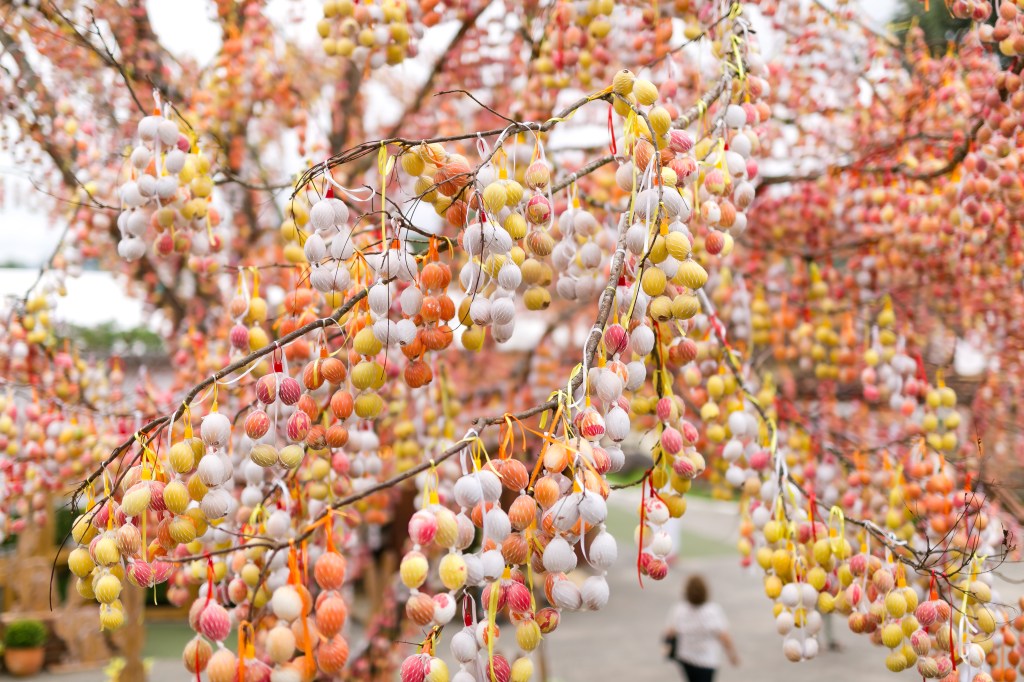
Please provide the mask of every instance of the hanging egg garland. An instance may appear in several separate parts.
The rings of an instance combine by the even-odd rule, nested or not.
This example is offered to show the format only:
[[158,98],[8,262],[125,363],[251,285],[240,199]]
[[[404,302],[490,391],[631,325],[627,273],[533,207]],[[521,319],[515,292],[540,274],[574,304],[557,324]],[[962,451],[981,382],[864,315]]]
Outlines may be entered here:
[[[544,151],[545,134],[568,117],[521,118],[507,132],[479,136],[496,151],[443,142],[381,144],[382,165],[380,242],[372,245],[350,192],[330,181],[283,207],[284,259],[302,273],[291,281],[271,274],[261,292],[254,267],[239,266],[240,285],[221,313],[227,326],[191,332],[177,347],[178,375],[217,373],[211,385],[230,396],[193,427],[190,411],[173,404],[167,452],[155,451],[141,425],[103,423],[110,441],[65,434],[60,422],[30,411],[19,428],[0,425],[6,444],[34,461],[89,449],[91,467],[126,439],[135,463],[99,471],[84,516],[75,521],[69,565],[82,595],[99,600],[102,627],[121,626],[123,581],[146,587],[168,581],[171,601],[188,600],[190,586],[201,585],[191,620],[198,634],[183,651],[185,669],[231,680],[239,668],[284,679],[343,674],[348,662],[346,582],[394,511],[388,482],[446,452],[435,473],[417,482],[424,498],[404,528],[413,544],[399,564],[407,621],[423,629],[452,623],[462,594],[482,597],[480,615],[462,603],[464,629],[452,638],[457,680],[530,678],[532,662],[492,653],[511,638],[527,653],[557,627],[562,610],[600,610],[610,598],[605,572],[617,561],[618,545],[606,527],[608,474],[624,466],[623,443],[637,419],[657,431],[654,464],[644,477],[636,538],[640,574],[664,579],[673,548],[666,522],[685,513],[685,492],[706,471],[718,495],[728,484],[746,494],[741,554],[763,570],[784,657],[796,661],[815,657],[822,614],[834,611],[889,650],[884,663],[893,672],[915,665],[925,678],[947,678],[955,663],[982,664],[996,600],[979,564],[958,586],[968,597],[962,620],[977,630],[953,653],[939,645],[953,629],[947,595],[917,599],[921,580],[887,552],[922,539],[977,554],[998,545],[996,523],[982,538],[959,528],[953,509],[983,527],[990,517],[959,491],[958,472],[936,455],[962,452],[965,439],[955,390],[919,371],[921,339],[886,303],[870,300],[873,333],[861,334],[833,306],[846,282],[834,267],[794,269],[793,288],[782,293],[729,259],[739,237],[762,239],[763,227],[747,220],[755,201],[759,160],[772,142],[766,71],[743,21],[734,16],[681,18],[688,38],[699,25],[709,26],[724,85],[695,112],[679,112],[674,64],[613,73],[611,55],[630,36],[644,55],[665,57],[675,9],[660,16],[598,2],[586,7],[560,4],[526,77],[529,84],[609,83],[586,103],[608,101],[615,173],[566,175],[568,154]],[[473,430],[460,443],[452,433],[458,412],[444,354],[457,336],[463,348],[491,353],[486,337],[507,344],[529,313],[595,301],[607,311],[569,361],[568,386],[527,386],[534,391],[557,390],[530,447],[486,457]],[[121,256],[139,259],[152,225],[157,255],[188,254],[193,271],[212,272],[222,239],[208,201],[213,185],[208,163],[166,111],[140,121],[121,198]],[[888,468],[838,462],[829,441],[785,411],[791,388],[753,371],[758,344],[790,359],[825,385],[858,377],[865,402],[898,412],[924,444],[892,450]],[[452,7],[414,3],[352,3],[328,1],[319,28],[326,52],[373,69],[416,55],[418,36]],[[49,301],[30,298],[16,317],[2,362],[61,397],[105,395],[80,379],[77,359],[55,355],[52,370],[35,370],[54,346]],[[445,222],[424,252],[383,196],[397,190],[428,203]],[[969,257],[1007,217],[1000,208],[969,201],[953,225]],[[402,680],[448,680],[448,668],[428,640],[399,666]],[[850,219],[867,224],[890,222],[900,188],[872,192],[873,208]],[[984,169],[1002,163],[995,147],[971,150],[966,181],[996,180]],[[820,516],[823,509],[857,510],[866,535]],[[808,301],[803,324],[775,310],[787,295]],[[236,655],[219,647],[233,624],[253,640]],[[856,282],[885,280],[888,266],[864,258]],[[37,494],[38,486],[19,461],[14,496]],[[528,85],[523,97],[531,107],[553,93]],[[577,580],[577,548],[598,574]],[[933,204],[916,194],[907,213],[929,215]],[[260,608],[273,613],[274,623],[247,623]],[[491,627],[496,612],[506,610],[513,627]],[[397,149],[402,169],[392,180],[387,160]],[[334,504],[343,525],[358,532],[332,532]],[[829,417],[871,421],[837,407]],[[1009,29],[1009,9],[1000,11],[1001,33]],[[532,367],[522,383],[544,382]],[[28,504],[16,522],[39,514]],[[853,539],[874,544],[852,552]]]
[[136,143],[128,156],[128,178],[119,188],[118,193],[122,208],[116,223],[121,235],[117,248],[118,254],[127,261],[136,261],[145,255],[149,246],[147,238],[153,231],[157,234],[152,244],[156,256],[165,257],[175,254],[191,256],[190,267],[204,271],[216,268],[209,256],[223,249],[224,236],[217,230],[221,217],[210,204],[214,186],[210,161],[180,129],[178,123],[158,100],[156,112],[140,120],[136,132]]

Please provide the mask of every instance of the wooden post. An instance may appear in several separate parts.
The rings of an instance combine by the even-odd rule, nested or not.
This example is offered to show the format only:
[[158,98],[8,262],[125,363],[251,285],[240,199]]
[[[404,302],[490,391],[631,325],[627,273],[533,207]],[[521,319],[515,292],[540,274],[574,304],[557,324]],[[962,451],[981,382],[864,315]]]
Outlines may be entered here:
[[548,668],[546,652],[546,646],[544,638],[542,637],[537,649],[538,669],[538,676],[539,682],[548,682]]
[[125,665],[120,674],[119,682],[145,682],[146,674],[142,656],[142,652],[145,641],[145,589],[126,583],[121,596],[125,611],[125,622],[122,654],[125,660]]

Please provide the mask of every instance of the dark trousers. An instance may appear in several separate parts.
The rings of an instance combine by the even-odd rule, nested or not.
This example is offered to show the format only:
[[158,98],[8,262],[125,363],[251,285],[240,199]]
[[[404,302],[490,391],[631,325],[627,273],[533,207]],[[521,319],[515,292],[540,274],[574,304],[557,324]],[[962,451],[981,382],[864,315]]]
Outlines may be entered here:
[[682,661],[677,661],[681,667],[688,682],[712,682],[715,673],[715,669],[696,666],[690,664]]

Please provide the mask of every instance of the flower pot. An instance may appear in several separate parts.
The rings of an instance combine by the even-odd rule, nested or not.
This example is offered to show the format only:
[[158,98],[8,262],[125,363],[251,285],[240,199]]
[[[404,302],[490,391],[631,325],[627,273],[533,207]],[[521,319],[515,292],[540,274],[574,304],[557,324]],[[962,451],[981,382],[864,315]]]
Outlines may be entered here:
[[43,666],[46,650],[42,647],[34,648],[8,648],[4,653],[4,663],[8,673],[16,677],[32,676],[40,672]]

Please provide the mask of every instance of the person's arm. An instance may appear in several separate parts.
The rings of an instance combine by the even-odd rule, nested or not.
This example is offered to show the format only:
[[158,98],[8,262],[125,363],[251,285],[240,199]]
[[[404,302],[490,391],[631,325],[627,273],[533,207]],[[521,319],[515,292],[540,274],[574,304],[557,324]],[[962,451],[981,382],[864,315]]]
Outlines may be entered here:
[[724,648],[731,664],[735,666],[739,666],[739,658],[733,641],[728,632],[723,630],[717,635]]
[[739,657],[734,643],[728,631],[729,625],[723,609],[718,604],[713,604],[710,609],[712,614],[712,619],[714,631],[717,637],[721,643],[731,664],[734,665],[739,665]]

